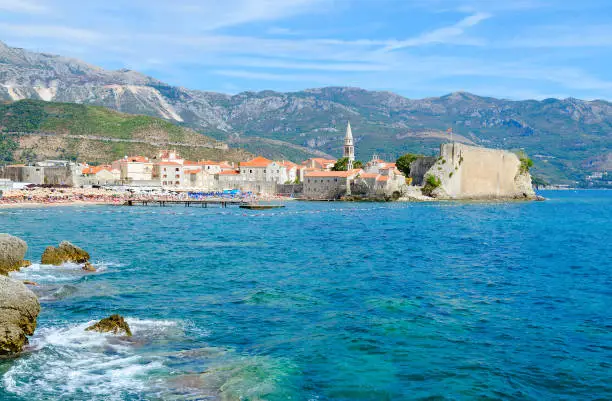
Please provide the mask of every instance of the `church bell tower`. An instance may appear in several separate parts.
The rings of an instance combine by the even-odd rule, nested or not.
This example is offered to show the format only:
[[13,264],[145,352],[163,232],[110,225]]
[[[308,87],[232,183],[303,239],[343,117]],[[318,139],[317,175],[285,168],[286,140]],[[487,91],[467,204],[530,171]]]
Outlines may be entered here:
[[347,166],[347,170],[353,170],[353,163],[355,159],[354,152],[354,144],[350,122],[347,123],[346,133],[344,141],[344,146],[343,157],[347,158],[348,160]]

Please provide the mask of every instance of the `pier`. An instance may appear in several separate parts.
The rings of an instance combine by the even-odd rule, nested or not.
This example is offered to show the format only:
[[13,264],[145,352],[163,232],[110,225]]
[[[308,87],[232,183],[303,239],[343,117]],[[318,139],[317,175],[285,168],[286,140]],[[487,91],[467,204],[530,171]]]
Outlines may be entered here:
[[229,206],[234,206],[247,205],[250,203],[242,200],[214,199],[200,200],[192,199],[190,200],[128,200],[123,203],[123,206],[154,206],[163,207],[181,205],[185,207],[198,207],[206,208],[210,205],[216,205],[222,208],[225,208]]

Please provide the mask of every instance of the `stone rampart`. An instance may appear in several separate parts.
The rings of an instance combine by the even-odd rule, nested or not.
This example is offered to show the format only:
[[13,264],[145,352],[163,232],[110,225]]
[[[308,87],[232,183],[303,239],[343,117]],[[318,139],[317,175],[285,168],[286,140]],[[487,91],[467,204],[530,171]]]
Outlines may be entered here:
[[440,156],[436,162],[425,175],[425,182],[431,174],[439,179],[439,186],[431,193],[435,198],[449,199],[535,199],[535,194],[531,184],[530,172],[521,170],[521,162],[516,154],[508,151],[470,146],[458,143],[441,144]]

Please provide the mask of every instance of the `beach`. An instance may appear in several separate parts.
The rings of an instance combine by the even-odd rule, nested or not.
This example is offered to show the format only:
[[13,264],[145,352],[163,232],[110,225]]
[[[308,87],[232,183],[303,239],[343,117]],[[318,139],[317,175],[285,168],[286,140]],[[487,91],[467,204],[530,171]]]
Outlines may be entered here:
[[[116,205],[123,205],[127,200],[138,201],[182,201],[197,198],[191,197],[187,192],[175,193],[132,193],[134,192],[99,188],[52,188],[37,187],[33,188],[5,191],[0,199],[0,209],[11,208],[21,208],[69,206]],[[197,199],[238,199],[250,202],[265,201],[279,201],[291,199],[282,196],[249,194],[245,195],[208,194],[203,196],[198,196]]]

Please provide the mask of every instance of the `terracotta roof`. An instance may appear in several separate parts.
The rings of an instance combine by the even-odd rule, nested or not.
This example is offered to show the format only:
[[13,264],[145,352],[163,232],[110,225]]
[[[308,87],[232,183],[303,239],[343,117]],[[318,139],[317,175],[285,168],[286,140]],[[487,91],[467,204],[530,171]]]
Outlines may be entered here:
[[169,162],[159,162],[159,165],[168,166],[181,166],[181,164],[176,162],[171,162],[167,161]]
[[241,162],[240,165],[242,167],[267,167],[272,161],[263,157],[259,156],[247,162]]
[[387,176],[380,176],[376,178],[376,181],[388,181],[389,179],[389,177]]
[[309,173],[304,176],[306,177],[348,177],[353,175],[359,172],[361,170],[354,170],[356,169],[349,171],[314,171]]
[[375,173],[364,173],[360,174],[360,177],[365,178],[374,178],[378,177],[379,174]]
[[227,171],[222,171],[217,174],[221,175],[239,175],[240,173],[238,171],[234,170],[225,170]]
[[196,166],[201,164],[201,162],[185,160],[183,163],[183,165],[185,165]]
[[111,171],[112,173],[112,167],[109,165],[102,165],[98,166],[90,166],[82,170],[82,174],[85,175],[91,175],[96,174],[103,170]]
[[290,161],[288,161],[284,160],[286,161],[276,162],[280,165],[290,169],[296,167],[298,165]]
[[232,169],[233,167],[233,166],[226,162],[220,162],[219,165],[222,169]]
[[196,174],[202,171],[201,169],[197,169],[195,170],[188,170],[184,171],[184,174]]
[[147,162],[149,161],[148,158],[141,156],[129,156],[129,157],[122,159],[120,159],[120,161],[135,162]]

